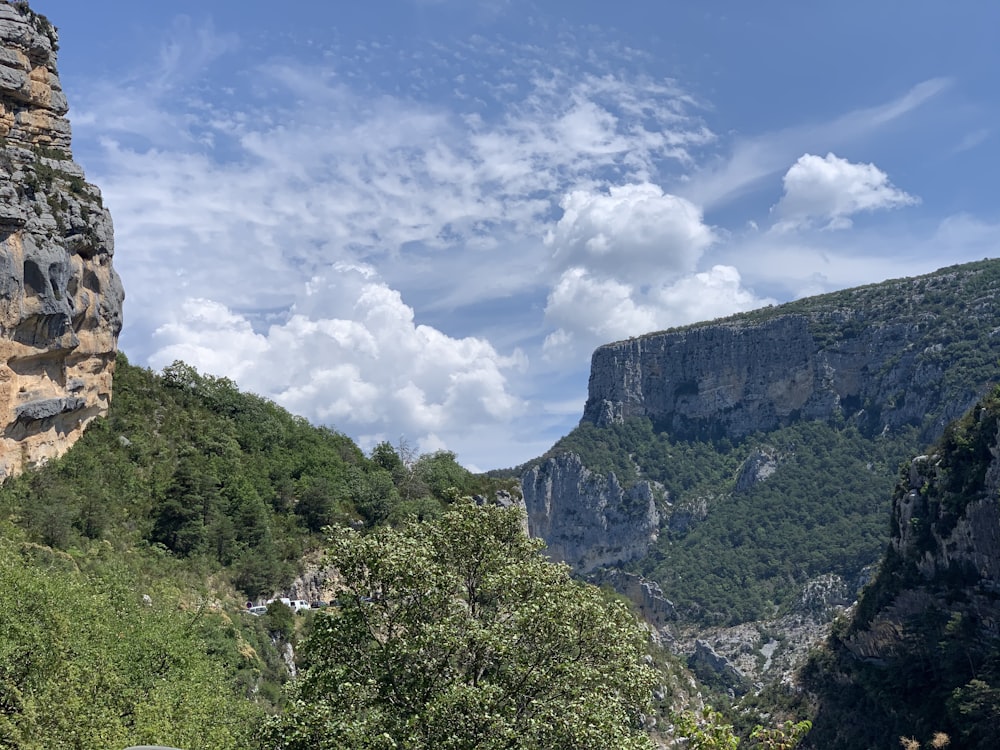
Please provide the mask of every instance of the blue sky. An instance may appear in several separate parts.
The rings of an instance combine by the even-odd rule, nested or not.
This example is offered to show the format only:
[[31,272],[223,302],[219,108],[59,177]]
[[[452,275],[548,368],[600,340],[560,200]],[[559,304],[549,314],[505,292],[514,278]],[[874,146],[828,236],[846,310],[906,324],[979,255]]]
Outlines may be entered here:
[[135,363],[159,368],[179,358],[355,437],[365,448],[384,438],[423,450],[453,449],[463,463],[482,470],[517,464],[540,454],[577,423],[585,400],[590,354],[601,343],[816,293],[918,273],[994,255],[1000,238],[998,109],[1000,7],[989,3],[565,2],[418,0],[335,2],[36,0],[33,5],[60,29],[60,77],[70,102],[75,158],[103,191],[116,226],[116,264],[128,293],[121,347]]

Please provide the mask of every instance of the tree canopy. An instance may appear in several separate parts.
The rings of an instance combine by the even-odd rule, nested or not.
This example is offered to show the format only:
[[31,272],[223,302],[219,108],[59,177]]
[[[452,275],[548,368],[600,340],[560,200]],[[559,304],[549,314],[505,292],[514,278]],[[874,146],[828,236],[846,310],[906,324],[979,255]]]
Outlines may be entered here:
[[645,635],[626,606],[571,578],[567,567],[550,563],[540,553],[542,544],[525,536],[518,510],[460,503],[437,518],[378,528],[366,534],[342,528],[330,540],[329,556],[344,588],[337,606],[318,619],[305,645],[305,669],[287,713],[272,725],[269,743],[285,750],[325,748],[586,748],[590,750],[652,747],[638,719],[649,702],[655,674],[642,663]]

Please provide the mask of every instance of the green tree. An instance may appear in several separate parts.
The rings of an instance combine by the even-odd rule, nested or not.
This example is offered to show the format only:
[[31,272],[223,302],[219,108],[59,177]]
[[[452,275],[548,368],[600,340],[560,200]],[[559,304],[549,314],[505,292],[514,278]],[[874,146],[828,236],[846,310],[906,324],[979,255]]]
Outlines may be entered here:
[[364,535],[345,528],[330,540],[330,561],[337,569],[344,587],[339,606],[319,616],[304,647],[306,671],[296,686],[288,712],[269,728],[269,745],[286,750],[325,748],[585,748],[596,750],[652,747],[637,718],[648,705],[655,676],[641,661],[645,635],[622,603],[607,600],[598,589],[573,581],[566,566],[551,564],[540,555],[541,544],[524,536],[518,511],[461,504],[431,522],[409,522],[398,528],[382,527]]
[[722,714],[713,710],[710,706],[706,706],[700,714],[693,712],[684,712],[674,717],[675,735],[686,740],[691,750],[736,750],[739,745],[739,738],[733,730],[732,725],[726,723]]
[[227,684],[226,671],[220,659],[206,653],[203,633],[219,633],[229,628],[219,616],[181,612],[173,601],[144,605],[131,578],[123,570],[110,570],[100,578],[83,574],[72,556],[43,547],[0,540],[0,747],[4,750],[40,750],[51,748],[118,748],[138,744],[164,743],[194,750],[236,750],[250,747],[252,729],[261,719],[261,711]]

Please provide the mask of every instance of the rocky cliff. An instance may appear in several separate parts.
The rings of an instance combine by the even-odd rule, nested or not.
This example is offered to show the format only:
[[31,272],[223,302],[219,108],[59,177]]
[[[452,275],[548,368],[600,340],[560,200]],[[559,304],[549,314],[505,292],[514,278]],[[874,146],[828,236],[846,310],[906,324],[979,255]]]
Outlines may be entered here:
[[56,66],[57,34],[52,24],[20,2],[0,2],[0,425],[0,478],[64,452],[79,436],[87,422],[108,409],[124,294],[120,281],[112,266],[113,240],[111,220],[98,188],[86,182],[82,168],[72,160],[67,101],[61,87]]
[[[619,565],[642,557],[654,545],[663,560],[679,553],[669,540],[679,540],[709,516],[711,504],[736,495],[749,497],[744,503],[760,503],[761,487],[811,460],[798,435],[782,451],[768,444],[765,435],[798,423],[823,422],[835,430],[859,428],[865,447],[820,440],[825,447],[855,456],[808,471],[825,490],[801,482],[798,489],[838,507],[836,512],[820,510],[808,522],[813,525],[855,513],[884,529],[879,505],[891,486],[892,474],[872,476],[872,484],[887,488],[879,497],[834,500],[832,488],[844,488],[852,481],[836,472],[870,450],[872,458],[850,470],[875,471],[876,453],[889,465],[939,436],[944,426],[971,406],[1000,374],[1000,261],[990,260],[944,269],[932,274],[857,288],[603,346],[593,354],[589,396],[576,440],[563,439],[540,463],[530,464],[521,477],[531,534],[544,538],[555,556],[585,573],[600,565]],[[657,516],[663,528],[629,496],[656,486],[645,479],[663,480],[670,498]],[[670,440],[715,441],[720,450],[683,459],[686,449],[649,450],[665,436]],[[833,570],[810,569],[801,581],[830,572],[851,577],[874,560],[882,545],[866,541],[871,557],[858,553],[852,563]],[[746,454],[734,476],[729,460],[739,454],[726,447],[756,435],[739,449]],[[650,420],[652,430],[625,435],[632,417]],[[757,544],[770,547],[764,527],[755,522]],[[718,529],[719,543],[731,547],[730,530]],[[886,451],[887,436],[896,441],[899,458]],[[708,481],[709,463],[717,464],[715,485]],[[660,579],[671,599],[679,593]],[[688,478],[677,475],[684,460]],[[779,502],[776,511],[789,515]]]
[[[995,730],[1000,723],[1000,390],[996,388],[955,424],[950,425],[932,452],[914,459],[900,480],[893,497],[890,543],[875,579],[862,596],[850,625],[832,636],[828,653],[815,658],[804,673],[807,686],[817,695],[819,710],[811,746],[821,748],[887,746],[902,734],[924,738],[941,731],[950,735],[954,746],[969,748],[996,748]],[[852,726],[846,715],[866,715],[866,722]]]
[[582,420],[603,425],[642,415],[677,436],[737,439],[756,431],[768,431],[801,419],[853,419],[870,434],[907,425],[918,426],[925,441],[936,437],[947,422],[963,413],[982,393],[1000,353],[1000,261],[987,261],[947,269],[921,277],[892,281],[812,298],[716,321],[648,335],[600,347],[593,355],[588,398]]
[[600,475],[588,470],[576,454],[562,454],[532,467],[522,477],[521,482],[530,535],[546,539],[548,553],[554,560],[567,562],[578,572],[584,573],[600,566],[615,564],[643,556],[657,536],[660,522],[659,506],[664,500],[664,490],[654,483],[642,481],[627,489],[623,488],[614,474]]

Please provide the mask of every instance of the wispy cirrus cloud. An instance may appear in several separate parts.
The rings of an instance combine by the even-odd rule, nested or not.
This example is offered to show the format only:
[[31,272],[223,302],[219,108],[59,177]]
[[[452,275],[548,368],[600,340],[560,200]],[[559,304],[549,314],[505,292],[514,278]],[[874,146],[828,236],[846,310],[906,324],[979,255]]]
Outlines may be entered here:
[[953,81],[945,76],[922,81],[897,98],[879,105],[857,109],[827,122],[797,125],[774,132],[756,135],[739,135],[733,141],[730,152],[717,163],[696,170],[682,192],[684,196],[708,209],[722,205],[749,191],[762,180],[782,171],[802,153],[814,150],[834,150],[874,132],[895,120],[903,117],[936,98],[950,87]]
[[[602,184],[648,184],[646,178],[693,161],[692,152],[714,139],[675,84],[598,67],[583,73],[561,69],[558,60],[524,59],[515,90],[501,89],[492,105],[457,96],[445,103],[384,91],[372,91],[373,80],[352,81],[334,54],[308,64],[284,59],[263,61],[234,93],[205,98],[175,64],[181,52],[171,46],[156,75],[165,85],[148,88],[128,80],[97,85],[82,106],[95,114],[81,118],[83,129],[97,128],[103,112],[134,112],[101,124],[101,149],[87,159],[117,219],[118,263],[128,289],[124,346],[137,359],[159,367],[177,358],[240,383],[310,418],[331,423],[364,441],[405,434],[429,446],[483,444],[489,431],[521,424],[540,395],[525,379],[546,366],[540,355],[542,317],[519,333],[488,327],[506,346],[502,350],[455,319],[473,320],[484,302],[512,294],[540,308],[560,273],[544,240],[567,201],[600,194]],[[655,231],[683,232],[688,223],[709,238],[693,207],[661,193],[668,221]],[[442,296],[452,300],[454,317],[429,325],[421,320]],[[494,79],[469,83],[479,96],[489,96]],[[163,135],[172,126],[188,135],[173,141]],[[615,211],[609,211],[607,229],[615,232]],[[464,460],[488,465],[481,454]],[[644,212],[633,199],[632,216]]]
[[[308,44],[231,35],[207,24],[178,23],[148,64],[114,80],[97,81],[73,100],[77,133],[91,177],[100,184],[116,219],[119,267],[128,291],[123,347],[137,360],[159,366],[179,357],[279,401],[296,412],[345,430],[365,444],[402,435],[425,448],[457,448],[461,459],[484,469],[538,455],[572,424],[573,403],[583,404],[589,351],[605,341],[743,310],[883,268],[883,255],[852,266],[849,246],[818,230],[867,208],[870,195],[906,196],[859,161],[824,182],[816,164],[796,165],[802,154],[826,153],[914,113],[950,84],[933,78],[881,106],[854,110],[824,125],[793,125],[780,132],[720,136],[705,123],[706,104],[662,70],[655,56],[600,31],[540,16],[531,20],[546,32],[527,42],[484,32],[457,39],[416,34],[351,39],[325,27],[306,30]],[[768,204],[797,230],[780,235],[725,227],[712,211],[761,186],[771,194],[761,215],[743,217],[766,225]],[[792,178],[781,198],[781,174]],[[852,187],[854,203],[839,201]]]

